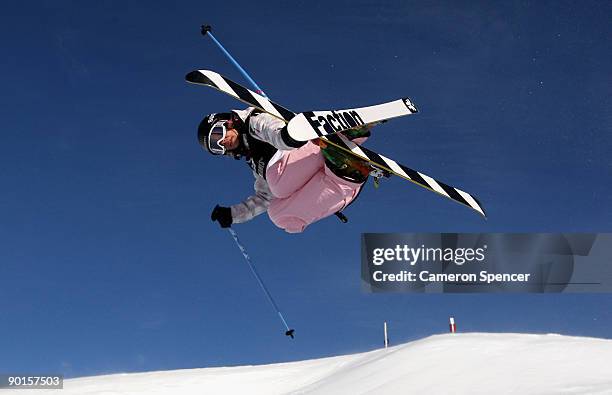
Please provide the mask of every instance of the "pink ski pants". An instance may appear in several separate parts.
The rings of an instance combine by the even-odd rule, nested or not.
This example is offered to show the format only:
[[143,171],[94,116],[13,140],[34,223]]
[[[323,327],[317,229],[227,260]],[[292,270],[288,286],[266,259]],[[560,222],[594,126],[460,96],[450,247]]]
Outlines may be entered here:
[[331,215],[348,205],[356,196],[362,184],[353,183],[342,179],[331,172],[325,165],[323,156],[318,145],[309,142],[298,149],[284,152],[283,157],[267,167],[266,178],[270,189],[275,198],[271,202],[268,209],[268,214],[272,222],[277,226],[290,233],[300,233],[310,224],[318,220]]

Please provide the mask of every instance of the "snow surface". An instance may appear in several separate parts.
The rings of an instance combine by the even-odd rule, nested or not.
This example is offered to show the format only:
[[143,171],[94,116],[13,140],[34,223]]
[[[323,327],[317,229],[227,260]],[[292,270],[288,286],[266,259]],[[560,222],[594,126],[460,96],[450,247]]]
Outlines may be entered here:
[[210,368],[98,376],[65,380],[64,390],[3,390],[1,394],[35,395],[54,393],[65,395],[120,395],[263,394],[386,394],[390,395],[401,394],[612,394],[612,340],[554,335],[469,333],[438,335],[398,346],[357,354],[305,361],[267,365],[220,368]]

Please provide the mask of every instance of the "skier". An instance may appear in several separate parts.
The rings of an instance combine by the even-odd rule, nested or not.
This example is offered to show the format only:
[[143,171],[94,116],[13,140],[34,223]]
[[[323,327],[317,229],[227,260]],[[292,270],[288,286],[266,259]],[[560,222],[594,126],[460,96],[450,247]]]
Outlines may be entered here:
[[[370,173],[367,162],[360,161],[321,140],[306,142],[295,141],[289,136],[284,122],[252,107],[242,110],[233,110],[229,113],[214,113],[205,117],[198,127],[198,139],[201,146],[213,155],[223,155],[246,160],[255,177],[255,194],[238,204],[227,207],[216,205],[212,212],[211,221],[217,221],[223,229],[235,223],[243,223],[266,211],[274,224],[290,233],[300,233],[313,222],[339,212],[355,199]],[[361,144],[370,135],[369,127],[344,132],[345,136]]]

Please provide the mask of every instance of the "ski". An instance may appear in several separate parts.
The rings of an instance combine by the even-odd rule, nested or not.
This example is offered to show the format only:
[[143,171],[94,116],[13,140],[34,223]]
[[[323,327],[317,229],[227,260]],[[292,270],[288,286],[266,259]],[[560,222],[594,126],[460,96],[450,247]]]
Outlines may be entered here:
[[[315,138],[319,138],[349,153],[362,160],[367,161],[376,174],[387,172],[398,176],[474,210],[486,218],[486,215],[480,203],[473,195],[434,179],[424,174],[402,165],[391,159],[356,144],[336,132],[332,132],[322,135],[316,134]],[[248,89],[213,71],[207,70],[198,70],[188,73],[185,78],[188,82],[214,88],[260,110],[288,123],[295,117],[295,113],[259,94]],[[408,104],[402,100],[402,104],[411,114],[415,112],[411,111]],[[386,118],[381,118],[379,122]]]
[[325,141],[329,142],[338,147],[351,152],[357,157],[369,162],[371,167],[375,169],[381,169],[396,175],[429,190],[463,205],[476,211],[486,218],[485,212],[477,198],[470,194],[459,189],[446,184],[422,173],[407,167],[393,160],[352,142],[340,134],[335,134],[322,137]]
[[371,106],[351,109],[324,111],[315,111],[305,112],[298,114],[289,121],[287,129],[289,136],[297,141],[306,141],[333,134],[369,124],[379,123],[394,118],[413,114],[419,112],[409,98],[404,98],[398,100]]
[[259,94],[250,90],[231,80],[213,71],[207,70],[196,70],[187,74],[185,78],[187,82],[211,87],[231,96],[241,101],[250,106],[255,107],[288,123],[295,115],[295,113]]

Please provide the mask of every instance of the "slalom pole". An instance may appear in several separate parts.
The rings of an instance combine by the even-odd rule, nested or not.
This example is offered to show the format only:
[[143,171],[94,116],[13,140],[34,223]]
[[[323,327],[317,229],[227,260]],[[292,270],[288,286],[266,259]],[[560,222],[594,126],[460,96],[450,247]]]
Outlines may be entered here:
[[255,89],[257,93],[261,94],[262,96],[267,97],[267,96],[263,91],[244,69],[240,65],[232,56],[214,36],[211,31],[212,29],[210,25],[201,25],[201,32],[204,36],[208,35],[218,47],[230,61],[241,73],[251,84]]
[[[238,247],[242,253],[254,276],[258,282],[261,288],[264,292],[268,300],[277,313],[286,329],[285,335],[290,336],[293,340],[295,330],[289,327],[281,312],[251,261],[250,258],[245,249],[240,242],[236,232],[230,227],[228,229]],[[210,36],[213,41],[232,63],[251,84],[259,94],[268,97],[259,86],[222,45],[213,35],[211,31],[212,29],[210,25],[201,25],[201,34],[204,36]]]
[[255,267],[252,263],[248,254],[243,246],[240,242],[237,233],[230,227],[228,230],[232,236],[235,242],[242,253],[254,276],[257,280],[261,288],[264,292],[268,300],[280,318],[280,319],[287,330],[285,333],[286,336],[290,336],[293,340],[295,329],[290,329],[280,310],[271,295],[258,273]]

